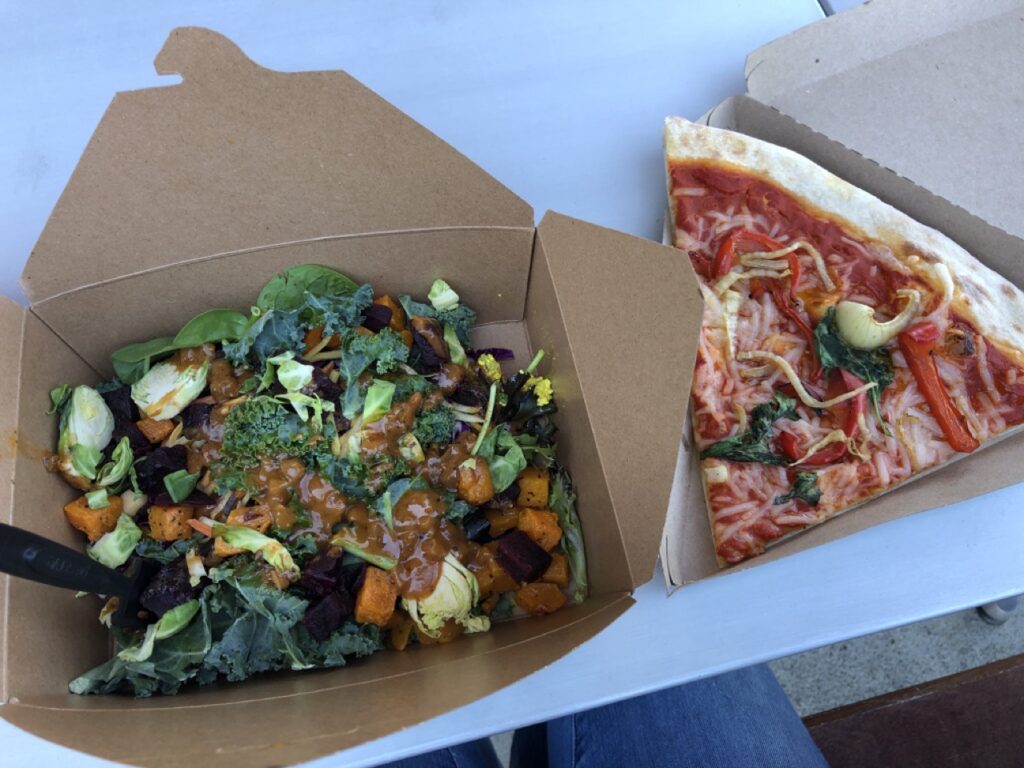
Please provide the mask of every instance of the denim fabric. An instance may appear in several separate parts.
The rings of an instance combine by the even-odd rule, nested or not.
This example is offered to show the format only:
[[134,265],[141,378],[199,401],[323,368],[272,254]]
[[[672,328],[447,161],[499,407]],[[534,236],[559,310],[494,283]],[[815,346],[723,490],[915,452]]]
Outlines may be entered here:
[[[673,688],[558,719],[517,732],[512,751],[512,768],[827,768],[827,764],[767,665],[761,665]],[[488,741],[471,743],[392,764],[392,768],[498,768],[499,763]]]
[[489,739],[474,741],[388,764],[381,768],[501,768],[501,764]]

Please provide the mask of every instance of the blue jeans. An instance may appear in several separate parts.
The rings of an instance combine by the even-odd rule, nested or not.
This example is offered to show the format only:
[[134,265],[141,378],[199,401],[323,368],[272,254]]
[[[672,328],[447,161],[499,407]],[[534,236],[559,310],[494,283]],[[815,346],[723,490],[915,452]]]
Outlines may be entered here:
[[[761,665],[657,692],[517,731],[512,750],[512,768],[721,768],[827,768],[826,762],[768,667]],[[501,768],[490,741],[481,740],[393,763],[386,768]]]

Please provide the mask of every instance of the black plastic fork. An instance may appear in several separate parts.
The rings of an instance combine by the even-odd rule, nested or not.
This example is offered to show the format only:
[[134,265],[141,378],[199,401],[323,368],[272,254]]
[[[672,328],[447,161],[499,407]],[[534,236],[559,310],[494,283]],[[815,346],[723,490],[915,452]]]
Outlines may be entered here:
[[0,523],[0,571],[18,577],[53,586],[118,598],[118,606],[111,618],[112,625],[135,628],[144,626],[144,611],[139,603],[139,598],[154,573],[141,558],[136,558],[123,574],[94,560],[87,555],[28,531]]

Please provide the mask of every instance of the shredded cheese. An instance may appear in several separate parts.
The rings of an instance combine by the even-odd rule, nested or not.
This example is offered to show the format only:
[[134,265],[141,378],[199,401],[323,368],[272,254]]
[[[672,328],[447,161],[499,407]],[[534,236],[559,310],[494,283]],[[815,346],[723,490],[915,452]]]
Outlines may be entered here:
[[821,401],[810,395],[788,361],[784,358],[774,353],[756,350],[742,353],[737,356],[737,360],[764,360],[777,366],[787,378],[803,403],[808,406],[814,408],[826,409],[851,399],[875,387],[875,382],[868,383],[829,400]]
[[815,454],[827,446],[834,443],[839,442],[847,443],[848,439],[844,431],[839,429],[831,431],[822,439],[809,448],[803,457],[789,464],[789,466],[796,466],[805,462]]
[[835,285],[828,273],[823,259],[820,253],[813,246],[806,242],[800,241],[802,246],[811,256],[814,261],[816,269],[824,287],[827,292],[831,292],[835,291]]
[[761,365],[741,369],[739,372],[740,377],[745,378],[760,378],[770,373],[771,367],[767,365]]
[[719,296],[723,295],[733,284],[739,280],[757,277],[776,278],[789,276],[790,272],[788,269],[777,271],[773,269],[750,269],[752,270],[738,272],[734,271],[727,274],[716,283],[713,290]]
[[746,431],[748,424],[747,415],[745,410],[738,402],[734,402],[733,407],[733,411],[736,416],[738,424],[737,427],[737,433],[741,433]]

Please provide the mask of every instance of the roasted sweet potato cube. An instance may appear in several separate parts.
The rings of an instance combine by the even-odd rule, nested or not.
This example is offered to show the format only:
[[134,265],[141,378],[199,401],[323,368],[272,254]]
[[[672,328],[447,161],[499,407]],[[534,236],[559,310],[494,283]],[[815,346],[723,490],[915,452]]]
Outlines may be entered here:
[[304,349],[304,353],[308,353],[318,345],[319,345],[323,338],[324,327],[322,324],[309,328],[306,332],[303,339]]
[[464,633],[464,628],[454,620],[448,620],[443,625],[437,637],[432,637],[421,632],[418,627],[414,627],[418,642],[422,645],[431,645],[448,643],[460,637]]
[[566,601],[566,597],[555,584],[545,583],[532,583],[522,586],[515,594],[515,600],[518,606],[532,615],[540,615],[553,613],[562,607]]
[[265,505],[237,507],[229,513],[227,520],[228,525],[237,525],[249,527],[261,533],[266,533],[273,521],[269,507]]
[[405,649],[409,642],[414,625],[413,620],[406,615],[402,614],[402,619],[397,626],[392,627],[390,631],[390,645],[395,650],[401,651]]
[[552,550],[559,543],[562,533],[556,513],[546,510],[542,510],[527,508],[520,512],[518,527],[536,543],[547,551]]
[[227,359],[221,358],[213,361],[210,366],[208,381],[211,395],[217,403],[226,402],[238,396],[243,379],[235,375],[234,367]]
[[187,522],[194,517],[194,508],[189,505],[178,505],[162,506],[152,505],[148,512],[149,518],[150,534],[153,539],[166,542],[187,539],[192,535],[193,529]]
[[567,587],[569,582],[569,573],[568,562],[565,556],[559,553],[551,553],[552,560],[549,567],[541,577],[541,581],[548,583],[554,584],[561,588]]
[[232,546],[227,544],[222,537],[218,536],[214,541],[213,554],[218,557],[225,558],[240,554],[244,551],[242,548]]
[[373,624],[383,627],[388,623],[395,609],[395,604],[398,597],[398,589],[390,572],[372,566],[367,568],[363,584],[358,593],[355,606],[355,622]]
[[489,532],[490,536],[497,538],[518,525],[519,515],[519,510],[511,507],[499,508],[487,509],[484,513],[490,525]]
[[123,502],[119,495],[110,495],[108,506],[98,509],[93,509],[88,506],[87,498],[83,496],[65,505],[64,512],[68,521],[72,526],[86,534],[92,543],[116,527],[117,521],[123,510]]
[[156,420],[147,417],[136,422],[136,425],[150,443],[155,444],[163,442],[171,433],[174,429],[175,425],[171,419]]
[[498,562],[494,554],[497,547],[497,542],[492,542],[484,547],[478,557],[479,568],[475,572],[481,595],[499,594],[516,589],[517,584],[515,581]]
[[411,350],[413,343],[413,337],[412,333],[409,329],[405,329],[399,332],[399,333],[407,349]]
[[495,492],[488,464],[484,459],[475,458],[459,464],[457,484],[459,497],[473,505],[478,506],[486,503],[494,497]]
[[206,461],[201,450],[195,450],[189,449],[187,454],[186,465],[186,471],[191,474],[202,471],[206,465]]
[[520,472],[518,479],[519,492],[517,502],[519,506],[542,509],[547,507],[549,491],[549,473],[545,468],[529,467]]
[[374,299],[373,303],[379,305],[384,306],[391,310],[391,317],[388,326],[392,330],[399,333],[406,329],[406,315],[402,306],[389,295],[386,294]]

